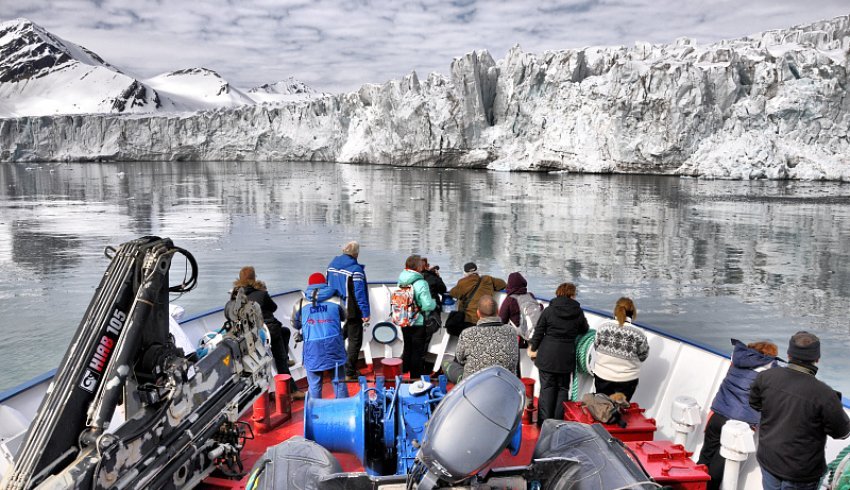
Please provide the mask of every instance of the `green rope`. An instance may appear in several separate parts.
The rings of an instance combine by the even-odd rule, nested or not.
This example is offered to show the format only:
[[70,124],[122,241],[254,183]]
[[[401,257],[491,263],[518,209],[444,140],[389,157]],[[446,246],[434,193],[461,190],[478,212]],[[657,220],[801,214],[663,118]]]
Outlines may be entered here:
[[[843,475],[835,475],[838,466],[841,462],[850,452],[850,444],[840,452],[833,461],[828,464],[828,484],[833,488],[844,488],[844,485],[840,486]],[[846,466],[843,473],[850,476],[850,472]]]
[[587,364],[590,350],[593,345],[596,331],[592,329],[576,339],[576,374],[573,384],[572,382],[571,399],[573,401],[578,401],[579,397],[578,389],[579,391],[578,374],[590,374],[589,366]]

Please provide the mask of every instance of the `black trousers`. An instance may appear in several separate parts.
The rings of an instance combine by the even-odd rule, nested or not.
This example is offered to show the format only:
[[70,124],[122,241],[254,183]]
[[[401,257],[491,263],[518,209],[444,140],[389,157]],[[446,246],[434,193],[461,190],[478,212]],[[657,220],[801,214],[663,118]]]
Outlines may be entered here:
[[541,426],[544,420],[552,418],[562,420],[564,416],[564,410],[563,403],[570,400],[570,393],[573,373],[555,373],[543,371],[539,371],[540,386],[540,392],[538,402],[539,408],[537,425]]
[[719,490],[723,478],[725,467],[725,459],[720,454],[720,442],[722,427],[730,419],[718,413],[712,413],[705,430],[704,443],[699,456],[698,463],[708,466],[711,479],[707,485],[707,490]]
[[404,343],[402,357],[403,367],[403,371],[410,373],[410,380],[417,380],[424,374],[430,374],[430,371],[425,373],[425,354],[427,349],[429,337],[424,326],[412,326],[401,329]]
[[622,382],[609,381],[598,377],[596,377],[594,383],[596,392],[610,396],[617,392],[625,394],[627,400],[630,401],[636,390],[638,383],[638,379]]
[[[288,345],[291,335],[290,330],[282,326],[281,322],[275,319],[274,321],[265,321],[266,325],[269,331],[272,355],[274,360],[276,369],[278,374],[286,374],[291,376],[288,363]],[[290,379],[290,390],[293,391],[297,390],[294,380]]]
[[347,349],[347,360],[345,366],[345,376],[355,378],[359,376],[359,372],[357,368],[360,350],[362,346],[363,336],[363,322],[361,317],[346,320],[344,327],[346,337],[348,341]]

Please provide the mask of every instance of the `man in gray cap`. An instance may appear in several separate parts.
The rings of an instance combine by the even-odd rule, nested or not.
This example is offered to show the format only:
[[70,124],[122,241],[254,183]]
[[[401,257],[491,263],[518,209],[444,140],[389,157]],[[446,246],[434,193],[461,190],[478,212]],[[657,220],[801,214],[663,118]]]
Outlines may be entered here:
[[820,343],[818,337],[802,330],[791,337],[787,353],[790,363],[784,368],[775,368],[761,372],[751,386],[749,402],[752,408],[761,412],[757,458],[761,467],[764,490],[813,490],[817,488],[821,477],[827,469],[824,450],[827,435],[837,439],[850,437],[850,420],[844,410],[841,401],[841,394],[815,378],[818,369],[816,365],[820,358]]

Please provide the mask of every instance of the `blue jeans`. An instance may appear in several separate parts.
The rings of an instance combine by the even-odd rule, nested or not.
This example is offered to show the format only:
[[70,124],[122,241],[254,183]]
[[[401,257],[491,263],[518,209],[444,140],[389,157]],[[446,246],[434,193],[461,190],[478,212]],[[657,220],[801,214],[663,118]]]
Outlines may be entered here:
[[[309,385],[308,391],[311,398],[322,398],[322,384],[324,371],[308,371],[307,372],[308,387]],[[344,398],[348,397],[347,385],[344,381],[344,365],[340,365],[333,369],[329,370],[336,373],[335,376],[339,381],[335,387],[335,398]]]
[[764,490],[815,490],[818,486],[819,481],[807,482],[796,482],[784,480],[781,480],[764,469],[761,469],[763,482],[762,484]]

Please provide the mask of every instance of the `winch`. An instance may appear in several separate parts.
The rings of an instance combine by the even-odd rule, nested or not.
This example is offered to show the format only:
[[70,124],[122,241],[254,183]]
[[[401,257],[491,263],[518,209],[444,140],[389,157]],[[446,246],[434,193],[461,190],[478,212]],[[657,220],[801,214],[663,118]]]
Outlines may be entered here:
[[304,410],[304,437],[316,442],[331,451],[344,452],[356,455],[368,473],[374,475],[407,474],[413,466],[415,458],[424,437],[426,425],[438,403],[446,396],[447,389],[445,376],[440,376],[435,385],[427,375],[411,383],[402,381],[400,377],[395,377],[395,387],[388,387],[384,377],[379,376],[371,388],[364,377],[359,378],[360,391],[352,397],[340,399],[321,399],[307,398]]

